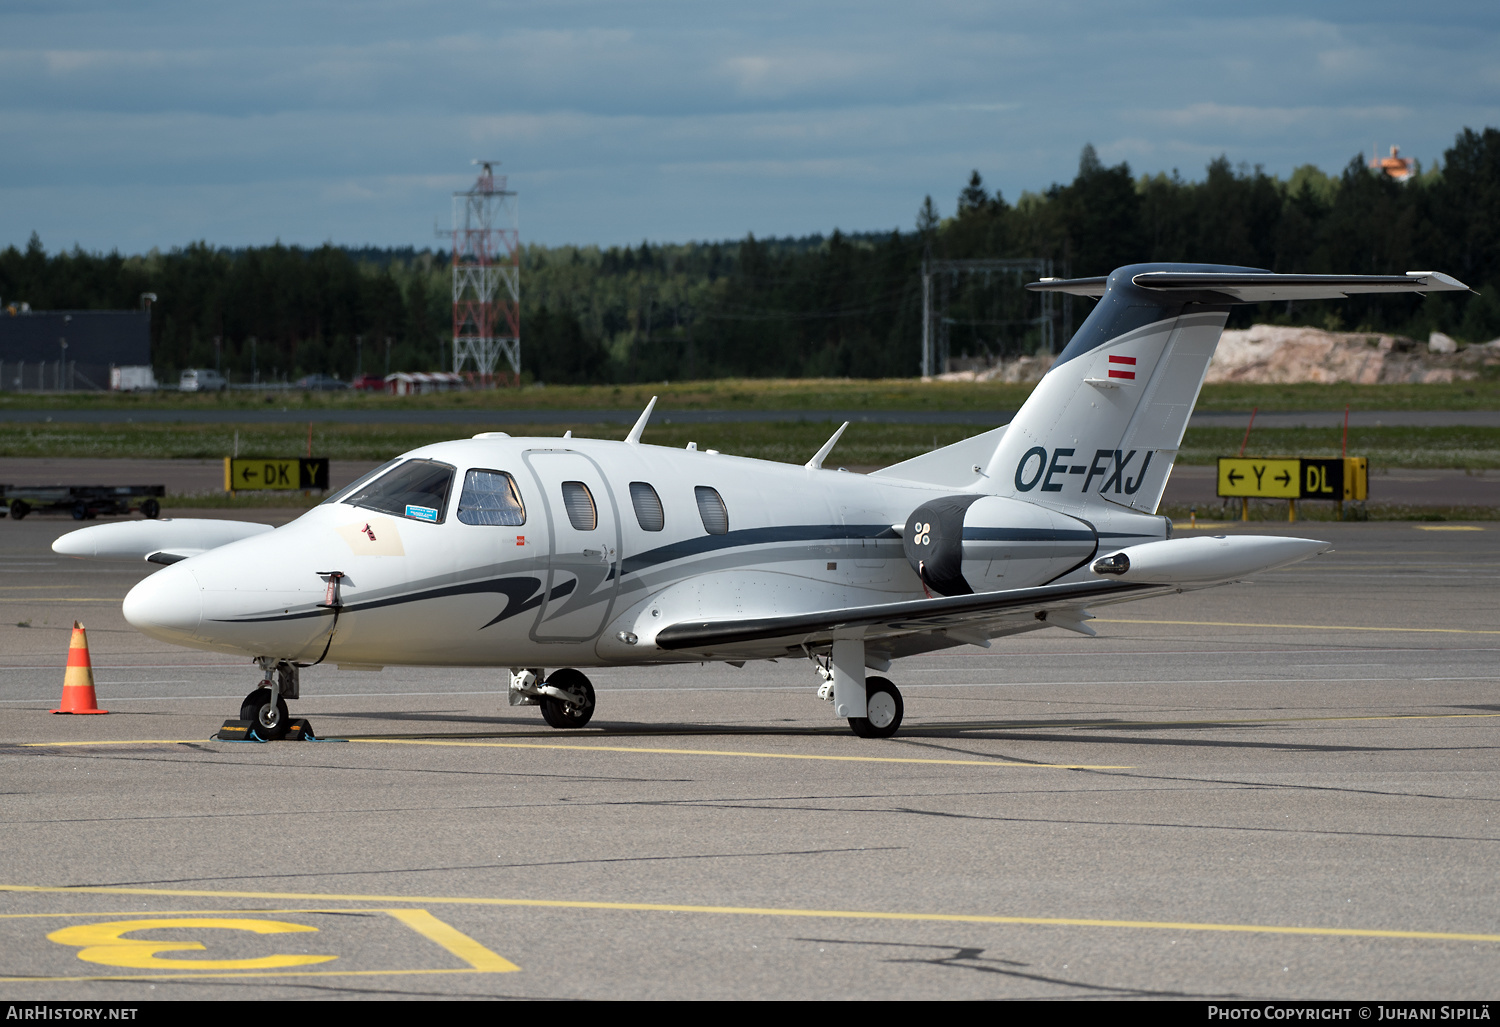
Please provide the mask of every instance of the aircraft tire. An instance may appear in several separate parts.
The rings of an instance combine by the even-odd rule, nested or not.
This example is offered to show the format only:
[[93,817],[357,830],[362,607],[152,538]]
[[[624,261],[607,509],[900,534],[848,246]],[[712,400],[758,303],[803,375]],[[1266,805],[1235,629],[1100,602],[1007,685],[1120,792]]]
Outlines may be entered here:
[[160,515],[160,504],[156,499],[152,498],[146,500],[141,504],[140,509],[144,517],[148,519],[158,519]]
[[589,722],[595,709],[595,694],[591,682],[580,672],[571,668],[559,670],[548,676],[545,683],[567,691],[584,694],[586,700],[582,706],[562,701],[549,696],[543,696],[540,701],[541,711],[545,721],[552,727],[562,729],[583,727]]
[[271,705],[271,691],[267,688],[257,688],[248,695],[242,703],[239,719],[253,722],[256,735],[268,741],[277,740],[285,736],[289,727],[289,710],[284,700],[278,697],[275,706]]
[[873,676],[866,679],[867,711],[870,715],[862,718],[847,718],[851,729],[860,738],[887,738],[893,736],[900,727],[904,714],[903,700],[897,687],[888,679]]

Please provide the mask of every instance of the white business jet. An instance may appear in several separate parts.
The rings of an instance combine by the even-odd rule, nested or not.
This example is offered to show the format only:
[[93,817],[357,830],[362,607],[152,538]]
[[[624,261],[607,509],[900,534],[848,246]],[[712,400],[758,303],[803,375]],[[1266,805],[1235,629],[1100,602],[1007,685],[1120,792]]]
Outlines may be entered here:
[[264,678],[242,703],[241,716],[265,740],[285,734],[301,668],[330,661],[344,667],[421,665],[507,667],[511,705],[536,705],[554,728],[581,728],[595,712],[595,690],[579,668],[806,657],[815,664],[823,697],[860,737],[890,737],[903,721],[903,697],[885,673],[896,658],[1054,626],[1091,635],[1089,608],[1229,582],[1322,553],[1329,544],[1300,538],[1236,536],[1174,538],[1157,507],[1230,306],[1240,303],[1464,290],[1466,286],[1440,273],[1373,276],[1284,275],[1228,266],[1147,264],[1123,267],[1104,279],[1044,280],[1028,287],[1101,300],[1010,424],[865,476],[823,467],[843,427],[803,466],[643,444],[650,404],[623,442],[570,438],[513,438],[499,432],[422,447],[389,461],[284,527],[206,520],[137,521],[83,528],[57,539],[54,551],[73,556],[142,559],[167,566],[136,585],[123,602],[125,619],[148,636],[185,646],[255,658]]

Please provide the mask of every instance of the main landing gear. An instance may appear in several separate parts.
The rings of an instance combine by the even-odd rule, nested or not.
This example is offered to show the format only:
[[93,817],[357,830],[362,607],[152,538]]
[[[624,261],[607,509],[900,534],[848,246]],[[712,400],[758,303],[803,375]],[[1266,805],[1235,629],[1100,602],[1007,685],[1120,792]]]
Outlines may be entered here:
[[595,694],[592,684],[584,674],[572,668],[560,669],[547,676],[541,668],[512,668],[508,693],[509,705],[539,705],[544,719],[553,728],[581,728],[589,722],[595,709]]
[[883,677],[865,675],[865,648],[862,640],[835,640],[827,658],[813,657],[817,671],[823,682],[818,689],[818,697],[834,704],[836,716],[846,718],[852,731],[861,738],[885,738],[893,736],[901,725],[904,714],[904,705],[900,692],[891,681]]

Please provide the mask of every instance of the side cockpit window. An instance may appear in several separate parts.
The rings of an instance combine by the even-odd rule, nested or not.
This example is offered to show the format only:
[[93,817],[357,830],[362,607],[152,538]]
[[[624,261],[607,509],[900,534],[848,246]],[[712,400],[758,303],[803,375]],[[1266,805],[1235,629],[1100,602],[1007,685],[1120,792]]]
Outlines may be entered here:
[[565,481],[561,485],[566,513],[573,528],[580,531],[592,531],[596,529],[598,521],[595,503],[590,491],[584,483],[576,481]]
[[704,529],[710,534],[727,534],[729,529],[727,509],[720,495],[714,488],[706,486],[695,486],[695,494]]
[[490,470],[472,469],[467,472],[458,505],[457,518],[461,523],[475,525],[521,526],[525,524],[525,507],[513,477],[506,472]]
[[456,468],[451,465],[428,459],[412,459],[351,493],[345,502],[351,505],[430,523],[442,523]]
[[631,482],[629,487],[632,502],[639,525],[644,531],[657,532],[664,530],[664,511],[659,497],[653,486],[647,482]]

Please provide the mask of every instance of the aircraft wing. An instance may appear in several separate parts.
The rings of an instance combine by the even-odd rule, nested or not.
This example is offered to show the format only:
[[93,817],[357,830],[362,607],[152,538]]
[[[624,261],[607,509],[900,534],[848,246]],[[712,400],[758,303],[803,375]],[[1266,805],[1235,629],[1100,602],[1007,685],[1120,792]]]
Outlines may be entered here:
[[1182,590],[1182,586],[1100,580],[950,597],[945,597],[763,618],[678,622],[658,630],[654,640],[660,648],[712,658],[769,658],[802,652],[803,647],[826,646],[836,638],[855,637],[902,655],[1054,625],[1081,630],[1084,606],[1135,599]]
[[179,519],[166,518],[158,520],[132,520],[92,526],[69,532],[54,541],[52,548],[58,554],[72,557],[121,560],[141,560],[161,564],[170,564],[221,546],[273,530],[268,524],[207,518],[199,519]]

